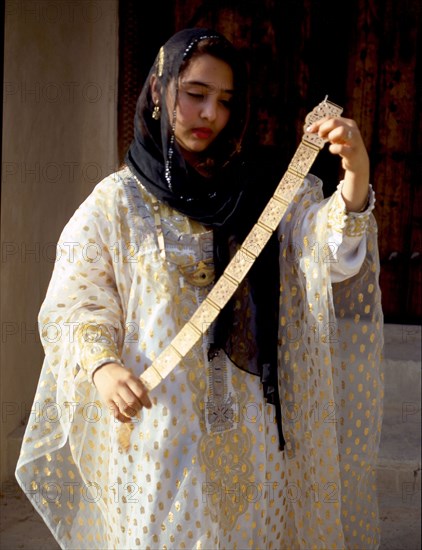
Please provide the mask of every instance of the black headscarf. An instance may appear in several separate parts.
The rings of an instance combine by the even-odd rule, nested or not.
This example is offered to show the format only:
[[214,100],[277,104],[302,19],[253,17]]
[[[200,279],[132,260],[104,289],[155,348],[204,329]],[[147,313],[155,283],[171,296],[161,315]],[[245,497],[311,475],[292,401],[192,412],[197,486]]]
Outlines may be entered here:
[[[250,171],[241,155],[241,146],[248,118],[248,90],[246,65],[240,54],[224,36],[210,29],[194,28],[180,31],[168,40],[160,50],[151,69],[137,103],[135,118],[134,138],[125,159],[127,164],[149,192],[157,198],[187,216],[213,228],[214,232],[214,259],[216,279],[222,274],[231,257],[229,243],[241,243],[260,213],[256,208],[266,204],[255,197],[250,184]],[[224,349],[239,368],[260,376],[267,401],[275,405],[280,438],[280,448],[285,447],[281,426],[281,413],[277,377],[278,265],[278,248],[276,239],[272,238],[235,295],[219,315],[210,332],[210,360],[218,349]],[[179,77],[202,42],[206,41],[206,53],[227,62],[233,70],[234,91],[229,122],[199,160],[204,177],[185,161],[175,138],[176,109]],[[240,301],[250,300],[255,315],[251,322],[256,341],[250,347],[252,352],[239,354],[237,348],[241,338],[239,326],[245,332],[242,310],[233,306]],[[173,112],[168,113],[165,99],[160,101],[161,115],[158,121],[152,117],[154,106],[151,91],[151,78],[153,74],[157,77],[162,99],[166,97],[166,92],[171,82],[175,84],[175,102]]]
[[[207,29],[193,28],[178,32],[160,49],[137,103],[135,118],[135,135],[126,158],[127,164],[140,178],[144,186],[158,198],[189,217],[212,227],[222,226],[235,210],[244,186],[239,169],[241,165],[239,153],[247,119],[247,74],[246,67],[239,53],[223,35]],[[172,113],[168,113],[165,99],[160,102],[161,114],[159,121],[152,119],[154,104],[152,99],[150,82],[152,75],[156,75],[163,99],[170,83],[174,81],[176,86],[175,103],[177,102],[179,76],[196,50],[199,43],[205,40],[209,42],[208,51],[213,55],[224,60],[232,67],[235,86],[229,123],[220,134],[201,160],[203,168],[208,171],[208,177],[201,177],[198,172],[186,163],[175,140],[174,130],[175,120],[175,106]]]

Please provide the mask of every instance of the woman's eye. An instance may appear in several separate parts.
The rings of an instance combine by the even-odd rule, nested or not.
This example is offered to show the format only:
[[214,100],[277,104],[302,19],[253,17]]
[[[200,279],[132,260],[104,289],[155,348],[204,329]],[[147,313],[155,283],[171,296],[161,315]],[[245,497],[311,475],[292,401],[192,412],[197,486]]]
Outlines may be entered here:
[[227,108],[231,108],[232,103],[231,100],[227,100],[224,99],[220,100],[220,103]]
[[193,92],[187,92],[188,96],[189,96],[196,99],[201,100],[205,97],[204,94]]

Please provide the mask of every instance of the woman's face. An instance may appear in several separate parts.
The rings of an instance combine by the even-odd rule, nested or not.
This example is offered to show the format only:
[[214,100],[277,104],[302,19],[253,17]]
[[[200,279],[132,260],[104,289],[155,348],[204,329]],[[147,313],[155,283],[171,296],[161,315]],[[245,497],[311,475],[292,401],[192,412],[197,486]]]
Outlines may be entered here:
[[[193,58],[183,73],[179,76],[179,86],[178,99],[176,107],[176,114],[175,137],[184,157],[188,162],[195,159],[196,154],[203,153],[217,137],[227,124],[230,116],[230,104],[232,100],[234,87],[232,69],[227,63],[208,54],[204,54]],[[171,118],[174,106],[174,87],[171,87],[167,96],[167,109]]]

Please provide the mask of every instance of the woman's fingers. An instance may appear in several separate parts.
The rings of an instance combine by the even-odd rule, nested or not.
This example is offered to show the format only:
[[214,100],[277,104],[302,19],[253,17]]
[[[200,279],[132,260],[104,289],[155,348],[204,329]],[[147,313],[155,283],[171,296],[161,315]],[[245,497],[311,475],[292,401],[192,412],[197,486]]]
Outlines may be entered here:
[[152,403],[149,397],[148,392],[141,380],[133,375],[128,381],[128,386],[134,395],[141,404],[141,408],[143,406],[147,408],[152,408]]
[[125,384],[119,388],[119,409],[125,414],[131,416],[135,416],[138,411],[142,409],[142,407],[151,408],[152,404],[150,400],[146,389],[140,380],[133,376],[128,379]]
[[142,408],[142,405],[136,398],[132,393],[124,388],[120,388],[118,394],[113,397],[113,401],[115,402],[118,407],[120,412],[127,417],[132,417],[136,415],[138,411]]
[[123,423],[127,423],[131,422],[131,417],[123,415],[120,411],[118,405],[114,402],[110,400],[109,400],[107,404],[110,411],[114,418]]
[[319,137],[329,142],[329,150],[332,154],[339,155],[342,159],[343,168],[347,171],[363,173],[368,171],[369,162],[365,146],[357,124],[354,120],[341,117],[332,117],[323,119],[312,124],[305,131],[312,133],[317,133]]
[[97,389],[104,402],[107,403],[114,416],[122,422],[128,422],[144,407],[151,408],[152,404],[149,398],[147,390],[139,378],[126,368],[116,363],[110,363],[104,365],[95,371],[93,379]]
[[360,133],[354,120],[340,117],[334,118],[326,118],[316,122],[307,128],[307,131],[318,134],[321,138],[328,141],[337,143],[350,144],[356,137],[360,137]]
[[369,179],[370,172],[369,157],[365,145],[358,127],[354,120],[341,117],[333,117],[320,120],[310,125],[305,131],[309,133],[317,133],[319,137],[329,142],[329,150],[332,154],[339,155],[341,159],[342,166],[345,171],[341,190],[341,194],[344,200],[347,211],[352,212],[359,212],[366,203],[368,199]]
[[327,139],[332,143],[336,143],[351,146],[353,141],[354,135],[352,128],[348,126],[344,125],[340,125],[328,132]]

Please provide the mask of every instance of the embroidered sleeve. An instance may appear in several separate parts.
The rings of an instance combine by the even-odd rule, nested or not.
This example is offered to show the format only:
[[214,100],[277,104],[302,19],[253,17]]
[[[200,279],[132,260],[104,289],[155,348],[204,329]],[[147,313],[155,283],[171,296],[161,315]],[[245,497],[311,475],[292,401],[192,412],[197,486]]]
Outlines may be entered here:
[[124,339],[124,318],[120,295],[125,286],[119,275],[119,261],[110,244],[117,241],[115,232],[120,226],[119,217],[115,207],[116,201],[116,187],[110,178],[95,189],[88,199],[81,205],[64,229],[57,247],[58,253],[53,274],[46,297],[40,310],[39,319],[42,344],[50,364],[59,366],[65,359],[67,371],[79,382],[87,381],[92,382],[92,376],[95,370],[104,363],[113,362],[122,364],[120,357]]
[[347,212],[346,206],[343,198],[341,192],[343,180],[338,186],[332,198],[328,214],[328,228],[336,232],[343,233],[349,237],[359,237],[365,234],[368,226],[369,218],[370,214],[374,208],[375,204],[375,194],[370,184],[368,199],[368,203],[364,211],[360,212]]
[[117,345],[110,332],[109,328],[103,324],[90,323],[80,324],[77,330],[76,336],[79,349],[79,365],[86,373],[90,381],[92,381],[92,376],[97,369],[104,364],[112,362],[117,363],[123,366]]
[[[367,206],[364,211],[356,213],[347,212],[346,205],[341,194],[342,182],[338,185],[336,192],[325,200],[319,190],[322,185],[317,178],[307,176],[308,187],[304,187],[303,197],[297,207],[295,229],[291,234],[293,238],[290,244],[283,234],[288,228],[288,216],[281,225],[280,240],[284,242],[284,252],[289,261],[295,258],[300,259],[299,265],[304,271],[307,265],[314,265],[321,262],[329,268],[327,274],[330,278],[331,283],[339,282],[347,279],[359,272],[366,255],[367,239],[367,231],[371,222],[371,215],[375,202],[374,192],[370,186]],[[293,246],[294,250],[289,252],[287,245]]]

